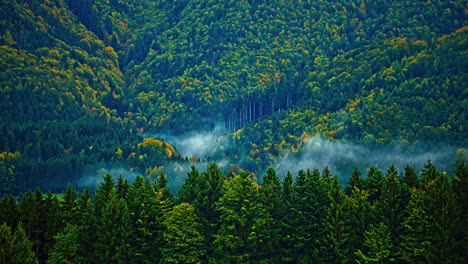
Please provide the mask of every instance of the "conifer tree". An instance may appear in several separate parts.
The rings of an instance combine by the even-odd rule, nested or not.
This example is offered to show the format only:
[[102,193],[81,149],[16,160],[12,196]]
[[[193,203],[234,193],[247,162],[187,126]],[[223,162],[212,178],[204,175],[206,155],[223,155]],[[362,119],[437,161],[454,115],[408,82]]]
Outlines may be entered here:
[[14,229],[18,223],[20,217],[20,213],[18,205],[16,200],[14,196],[12,195],[8,195],[1,198],[0,199],[0,222],[1,224],[5,223]]
[[372,202],[377,202],[380,198],[381,190],[384,183],[384,177],[381,171],[375,167],[371,167],[368,172],[366,182],[366,187],[369,193],[369,200]]
[[363,189],[364,187],[364,179],[362,179],[360,170],[357,168],[355,168],[352,173],[349,180],[348,184],[345,187],[345,193],[347,196],[351,196],[354,189],[356,187],[360,189]]
[[[406,185],[402,184],[398,178],[397,173],[393,166],[391,166],[388,171],[382,189],[379,204],[376,209],[377,216],[379,221],[384,223],[390,232],[393,245],[399,245],[400,240],[401,228],[405,212],[405,208],[408,202],[406,192]],[[393,256],[398,253],[392,251]]]
[[263,260],[268,260],[272,263],[278,263],[281,257],[278,253],[280,249],[281,220],[285,213],[285,210],[282,192],[282,185],[275,171],[272,167],[269,167],[263,177],[263,184],[259,190],[260,192],[260,199],[265,209],[265,215],[262,220],[263,220],[265,224],[263,232],[264,234],[263,242],[260,248],[260,252],[257,252]]
[[345,208],[345,200],[346,196],[343,192],[341,187],[338,182],[338,176],[330,177],[330,184],[328,190],[328,194],[330,203],[326,210],[325,224],[324,226],[325,232],[323,244],[323,249],[321,253],[321,261],[325,263],[347,263],[349,253],[347,248],[350,229],[353,228],[351,223],[349,223],[347,212]]
[[438,172],[434,165],[429,161],[425,166],[423,172],[422,185],[419,190],[413,189],[410,203],[408,206],[408,216],[404,222],[404,232],[402,244],[403,251],[402,256],[406,261],[413,262],[440,263],[459,263],[462,259],[460,252],[461,242],[459,239],[462,228],[462,222],[460,218],[461,212],[461,205],[457,202],[457,198],[451,186],[451,182],[445,174]]
[[77,210],[77,199],[76,192],[73,188],[71,184],[68,184],[65,191],[63,196],[63,200],[61,202],[61,209],[62,219],[65,224],[76,223],[77,215],[76,216]]
[[162,251],[162,259],[161,263],[181,263],[179,264],[201,263],[202,257],[207,253],[204,244],[203,237],[200,232],[201,228],[201,225],[193,207],[187,203],[182,203],[175,206],[167,212],[164,222],[165,230],[163,235],[164,237],[164,245]]
[[12,228],[5,223],[0,225],[0,263],[11,264],[37,264],[38,261],[32,249],[32,244],[29,240],[20,224],[13,233]]
[[410,188],[413,188],[418,187],[419,183],[419,181],[418,176],[414,170],[410,165],[406,165],[404,169],[405,171],[402,181]]
[[356,253],[356,262],[362,264],[367,263],[372,264],[370,263],[380,264],[391,263],[395,260],[391,257],[391,253],[393,245],[392,241],[390,237],[390,233],[387,227],[384,223],[381,223],[377,225],[372,225],[369,230],[365,232],[364,237],[363,245],[363,249],[358,249]]
[[76,263],[81,263],[85,261],[80,258],[79,254],[80,250],[80,244],[78,240],[80,228],[70,223],[63,231],[55,236],[56,241],[54,245],[49,254],[49,257],[46,264]]
[[326,208],[329,204],[328,196],[325,185],[321,179],[319,170],[315,169],[311,173],[308,169],[307,172],[300,171],[293,187],[291,202],[292,208],[293,228],[294,230],[292,236],[294,240],[294,251],[293,255],[297,258],[299,262],[313,262],[318,263],[324,234],[324,220]]
[[163,243],[163,238],[162,234],[164,229],[162,222],[163,222],[163,209],[161,197],[151,185],[148,179],[144,180],[141,176],[137,176],[129,192],[128,198],[131,217],[131,223],[133,223],[135,235],[134,238],[134,261],[137,263],[152,263],[156,260],[161,259],[161,250]]
[[348,248],[350,256],[355,252],[362,247],[364,239],[365,232],[369,229],[370,225],[374,223],[374,207],[370,203],[369,198],[369,193],[365,190],[360,189],[356,187],[352,193],[351,197],[346,197],[346,209],[349,215],[350,230],[349,237],[348,242],[349,240]]
[[260,249],[261,242],[264,237],[263,233],[265,225],[263,219],[265,212],[260,201],[257,188],[253,183],[250,176],[247,172],[242,171],[240,174],[226,180],[223,189],[223,194],[218,203],[218,209],[221,214],[220,220],[221,226],[216,238],[215,243],[217,254],[220,262],[229,263],[248,263],[257,257],[256,254]]

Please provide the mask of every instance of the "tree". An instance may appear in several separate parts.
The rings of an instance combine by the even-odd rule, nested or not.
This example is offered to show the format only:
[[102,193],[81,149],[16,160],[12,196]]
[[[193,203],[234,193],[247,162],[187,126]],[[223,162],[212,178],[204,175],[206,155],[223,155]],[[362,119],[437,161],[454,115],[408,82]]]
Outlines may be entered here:
[[226,180],[223,189],[223,195],[217,204],[221,214],[220,219],[221,227],[216,236],[215,243],[218,258],[221,262],[236,263],[246,263],[254,259],[256,254],[260,249],[260,245],[265,225],[263,219],[265,211],[260,201],[257,188],[253,183],[248,173],[243,170],[240,174]]
[[294,247],[292,256],[302,263],[318,262],[320,255],[324,233],[324,220],[326,213],[326,208],[329,204],[329,198],[326,190],[325,185],[321,179],[320,173],[316,168],[311,172],[299,171],[298,176],[293,186],[291,201],[292,206],[291,211],[293,233],[292,236],[294,243]]
[[361,173],[358,168],[355,168],[352,173],[350,177],[348,185],[345,186],[345,193],[347,196],[351,196],[354,189],[356,187],[360,189],[363,189],[364,187],[364,181],[361,177]]
[[16,191],[16,171],[17,161],[22,155],[18,152],[12,153],[6,152],[2,152],[4,153],[0,153],[0,197],[6,194]]
[[406,165],[404,169],[405,171],[402,181],[410,188],[414,188],[419,186],[419,181],[418,177],[416,173],[412,167],[408,165]]
[[9,195],[1,198],[0,199],[0,223],[5,223],[14,229],[18,223],[20,216],[20,214],[18,206],[15,198],[13,195]]
[[46,264],[76,263],[79,263],[83,261],[79,255],[80,249],[80,245],[78,239],[80,230],[76,225],[69,224],[63,231],[55,236],[56,241],[54,245],[49,254],[49,257]]
[[32,244],[29,240],[20,224],[13,233],[11,227],[4,223],[0,227],[0,263],[19,264],[37,264],[38,261],[32,249]]
[[162,251],[162,263],[181,263],[179,264],[201,263],[202,257],[206,254],[206,250],[204,246],[203,236],[200,234],[201,225],[193,207],[187,203],[181,203],[167,212],[164,222],[165,230],[163,234],[165,242]]
[[366,181],[366,186],[369,193],[369,198],[371,202],[375,202],[379,200],[381,192],[382,187],[384,183],[384,178],[382,173],[383,172],[378,169],[372,166],[369,170]]
[[192,164],[191,169],[187,174],[187,177],[178,192],[178,200],[182,203],[194,203],[198,197],[197,197],[200,191],[198,188],[200,187],[200,174],[197,168],[193,165]]
[[358,263],[374,263],[379,264],[390,263],[395,260],[391,257],[391,252],[393,245],[392,241],[390,237],[390,233],[386,225],[382,223],[378,225],[372,225],[369,230],[365,232],[363,245],[364,249],[358,249],[356,253]]
[[345,209],[345,200],[346,196],[343,192],[341,187],[338,182],[338,177],[336,176],[330,178],[330,184],[328,190],[328,194],[330,203],[326,209],[325,226],[324,224],[325,232],[323,246],[322,256],[321,260],[325,263],[347,263],[349,254],[348,243],[349,235],[352,225],[347,218],[347,212]]
[[397,171],[391,166],[387,173],[382,189],[379,204],[376,209],[376,211],[379,221],[384,223],[387,227],[390,233],[393,244],[398,245],[400,241],[400,238],[402,222],[404,218],[405,208],[408,202],[406,193],[407,189],[405,184],[401,184],[397,176]]
[[199,174],[197,170],[193,167],[184,183],[183,188],[181,191],[181,201],[192,204],[202,224],[202,234],[206,243],[206,247],[209,248],[213,245],[214,235],[218,232],[219,226],[219,222],[220,212],[217,208],[217,203],[222,195],[223,184],[226,177],[223,174],[215,163],[210,163],[206,169],[206,171]]
[[412,193],[410,202],[408,206],[408,216],[404,222],[404,232],[402,244],[402,258],[408,262],[417,263],[457,263],[462,261],[461,251],[460,249],[462,240],[460,240],[462,232],[461,209],[461,205],[457,202],[457,198],[451,186],[451,182],[445,174],[438,172],[434,165],[428,162],[423,171],[422,185],[420,189],[412,189]]
[[68,224],[73,223],[77,220],[77,199],[76,192],[73,188],[71,184],[67,184],[66,190],[63,196],[63,200],[61,201],[62,219],[63,222]]
[[281,248],[280,244],[281,236],[281,221],[285,214],[285,208],[281,182],[273,168],[269,167],[263,177],[263,184],[259,190],[260,200],[265,210],[265,215],[262,220],[263,220],[265,224],[263,232],[265,236],[258,252],[259,258],[266,260],[268,259],[270,263],[278,263],[281,257],[278,253]]
[[134,256],[133,261],[137,263],[152,263],[156,260],[162,258],[162,254],[161,250],[163,246],[163,233],[164,229],[163,222],[164,217],[163,202],[159,199],[162,197],[157,190],[154,189],[148,179],[144,179],[138,175],[129,191],[128,198],[128,205],[135,234],[134,236],[133,249]]
[[356,187],[352,193],[351,197],[346,197],[346,209],[349,215],[349,224],[350,228],[348,249],[350,254],[356,251],[362,247],[364,240],[364,235],[366,231],[368,231],[369,227],[374,221],[374,207],[370,203],[369,198],[369,194],[366,190],[362,190]]

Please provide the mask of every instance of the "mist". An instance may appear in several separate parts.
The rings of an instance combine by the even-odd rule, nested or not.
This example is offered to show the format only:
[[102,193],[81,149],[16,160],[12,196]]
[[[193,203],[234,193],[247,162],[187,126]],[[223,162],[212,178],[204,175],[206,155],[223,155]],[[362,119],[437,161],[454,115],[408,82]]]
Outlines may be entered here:
[[87,172],[83,174],[80,178],[77,184],[78,189],[88,188],[91,190],[97,189],[99,185],[103,182],[103,179],[106,174],[109,174],[113,176],[115,182],[117,182],[117,179],[120,177],[127,180],[132,183],[138,175],[143,175],[122,167],[115,167],[105,168],[103,167],[98,169],[94,172]]
[[330,169],[332,173],[338,175],[342,184],[346,183],[353,169],[358,168],[365,177],[366,170],[372,167],[376,167],[384,172],[393,164],[397,169],[399,173],[404,172],[404,167],[408,165],[412,166],[416,171],[420,171],[429,159],[436,166],[439,171],[449,170],[452,163],[457,148],[439,144],[425,144],[421,143],[410,145],[395,143],[386,146],[366,145],[342,141],[333,141],[317,136],[307,140],[303,149],[296,153],[290,152],[286,153],[277,163],[276,168],[278,175],[284,176],[289,171],[294,174],[300,169],[304,170],[318,168],[321,172],[326,166]]

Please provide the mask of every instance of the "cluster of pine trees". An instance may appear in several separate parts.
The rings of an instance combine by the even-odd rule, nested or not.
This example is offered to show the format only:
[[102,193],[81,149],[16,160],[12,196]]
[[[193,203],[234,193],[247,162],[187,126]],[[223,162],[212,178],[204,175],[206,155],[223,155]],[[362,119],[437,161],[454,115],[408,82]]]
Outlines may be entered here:
[[466,189],[468,169],[462,162],[451,177],[440,171],[429,161],[419,175],[408,165],[401,174],[391,165],[386,172],[371,167],[364,178],[356,168],[345,187],[340,186],[338,179],[326,168],[321,172],[317,169],[298,172],[297,176],[287,173],[281,181],[273,168],[269,168],[260,183],[247,172],[223,174],[216,164],[211,164],[201,173],[193,166],[177,196],[173,196],[166,187],[167,180],[163,173],[154,183],[138,176],[132,184],[120,177],[116,181],[108,174],[93,195],[86,189],[78,195],[70,184],[62,195],[44,194],[39,190],[26,192],[19,198],[5,196],[0,201],[0,262],[5,263],[102,263],[463,263],[467,254]]

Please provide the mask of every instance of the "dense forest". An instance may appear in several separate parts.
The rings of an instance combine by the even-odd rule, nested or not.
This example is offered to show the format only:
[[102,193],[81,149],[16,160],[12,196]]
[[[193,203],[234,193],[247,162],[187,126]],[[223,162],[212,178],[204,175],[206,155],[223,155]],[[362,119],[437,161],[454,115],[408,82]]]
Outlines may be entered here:
[[[207,159],[262,175],[268,166],[276,167],[283,158],[302,155],[309,139],[318,136],[331,141],[351,142],[378,149],[393,144],[412,152],[435,142],[437,150],[449,150],[453,162],[434,162],[444,170],[453,170],[459,162],[466,159],[467,62],[467,1],[349,0],[236,1],[192,0],[105,1],[101,0],[1,0],[0,5],[0,159],[1,180],[0,194],[16,193],[39,187],[60,192],[68,182],[84,189],[83,176],[94,175],[93,182],[99,182],[102,174],[117,169],[126,170],[129,174],[151,176],[165,171],[171,185],[180,185],[183,179],[174,180],[175,175],[185,175],[192,164]],[[208,152],[179,153],[177,142],[170,139],[196,133],[210,137],[216,131],[217,135]],[[383,168],[390,164],[378,164]]]
[[24,193],[21,197],[7,196],[0,199],[0,262],[9,263],[246,263],[465,263],[467,251],[467,201],[466,192],[468,169],[462,162],[451,176],[439,171],[429,160],[419,174],[409,165],[400,173],[391,165],[385,172],[373,167],[363,176],[358,168],[353,171],[348,184],[343,188],[334,174],[328,169],[300,170],[294,177],[290,172],[279,177],[273,168],[268,168],[261,184],[246,171],[225,174],[213,163],[201,172],[193,166],[176,197],[167,188],[167,177],[162,173],[154,183],[140,176],[132,183],[120,177],[116,180],[108,173],[93,195],[87,188],[78,194],[70,184],[62,195],[46,194],[39,189]]
[[268,0],[0,0],[0,263],[374,263],[463,263],[466,257],[466,189],[468,82],[468,0]]

